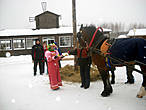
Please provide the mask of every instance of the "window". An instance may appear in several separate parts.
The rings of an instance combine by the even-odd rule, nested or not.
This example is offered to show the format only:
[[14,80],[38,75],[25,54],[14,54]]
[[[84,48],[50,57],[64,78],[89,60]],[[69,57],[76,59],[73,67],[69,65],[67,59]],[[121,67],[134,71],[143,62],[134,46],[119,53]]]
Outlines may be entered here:
[[14,38],[13,41],[13,45],[15,50],[24,49],[25,49],[25,39],[23,38]]
[[59,47],[71,47],[71,36],[60,36],[59,39]]
[[39,38],[27,38],[26,41],[26,48],[28,49],[32,49],[32,46],[35,45],[35,40]]
[[12,40],[10,39],[4,39],[0,40],[0,50],[11,50],[12,49],[12,45],[10,44],[12,44]]
[[52,36],[45,38],[43,38],[43,42],[46,41],[47,43],[47,45],[51,43],[54,43],[55,41],[55,37],[50,37]]

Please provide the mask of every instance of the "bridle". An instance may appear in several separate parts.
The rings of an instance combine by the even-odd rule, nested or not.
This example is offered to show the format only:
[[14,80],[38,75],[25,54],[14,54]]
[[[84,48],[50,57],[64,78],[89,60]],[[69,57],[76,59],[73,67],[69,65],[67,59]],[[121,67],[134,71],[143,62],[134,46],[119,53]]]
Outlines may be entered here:
[[[98,31],[99,31],[100,29],[103,34],[103,29],[100,27],[98,27],[94,33],[91,40],[89,44],[89,48],[92,46],[93,42]],[[87,41],[84,39],[85,40],[82,39],[83,33],[87,35],[89,37],[87,33],[86,33],[81,29],[77,36],[78,38],[79,39],[83,41],[84,41],[85,45]],[[98,44],[97,43],[95,47],[97,47],[98,46],[100,42]],[[103,40],[103,39],[102,38],[102,40]]]

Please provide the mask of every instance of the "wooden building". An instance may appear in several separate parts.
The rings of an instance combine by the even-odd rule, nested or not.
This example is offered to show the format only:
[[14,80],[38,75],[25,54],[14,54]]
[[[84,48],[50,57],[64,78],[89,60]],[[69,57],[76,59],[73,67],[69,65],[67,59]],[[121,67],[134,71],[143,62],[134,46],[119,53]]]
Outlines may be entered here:
[[34,30],[30,29],[9,29],[1,31],[0,32],[0,52],[3,51],[12,53],[10,54],[13,55],[20,55],[31,54],[31,49],[32,47],[35,43],[35,39],[40,39],[41,43],[45,41],[46,41],[48,45],[49,43],[53,42],[56,42],[59,46],[62,51],[63,52],[67,51],[73,47],[72,42],[73,42],[72,38],[73,34],[72,29],[73,31],[72,27],[60,27],[62,28],[45,29]]

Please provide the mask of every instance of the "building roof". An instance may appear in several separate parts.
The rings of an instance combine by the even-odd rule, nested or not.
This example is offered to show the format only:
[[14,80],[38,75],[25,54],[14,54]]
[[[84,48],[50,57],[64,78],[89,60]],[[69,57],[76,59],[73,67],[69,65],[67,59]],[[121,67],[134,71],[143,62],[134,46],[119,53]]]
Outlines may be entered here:
[[[29,29],[9,29],[1,30],[0,33],[0,37],[3,36],[21,36],[36,35],[51,35],[55,34],[53,35],[58,34],[72,34],[73,32],[73,27],[61,27],[59,28],[44,29],[35,29],[37,30]],[[111,32],[111,30],[109,29],[104,29],[103,27],[103,31],[106,32]],[[77,27],[77,32],[78,32],[80,27]]]
[[146,29],[133,29],[129,31],[127,35],[128,36],[146,36]]
[[57,34],[72,33],[73,32],[71,27],[61,27],[59,28],[45,29],[34,29],[36,30],[30,29],[8,29],[0,31],[0,36],[20,36],[35,35],[46,35]]
[[59,15],[49,11],[46,11],[34,17],[38,17],[42,15],[47,13],[52,14],[56,16],[61,16]]

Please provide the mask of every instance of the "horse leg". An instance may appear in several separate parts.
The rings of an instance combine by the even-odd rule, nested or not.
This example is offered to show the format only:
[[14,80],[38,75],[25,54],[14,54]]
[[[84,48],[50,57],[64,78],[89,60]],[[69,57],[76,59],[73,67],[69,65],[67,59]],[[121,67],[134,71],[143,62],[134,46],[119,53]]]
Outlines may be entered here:
[[115,84],[115,75],[114,71],[111,71],[112,75],[111,84]]
[[109,72],[108,71],[100,70],[99,68],[99,71],[101,75],[103,81],[104,87],[104,89],[102,93],[100,94],[104,97],[106,97],[110,95],[111,92],[112,94],[113,90],[109,80]]
[[102,93],[100,94],[104,97],[106,97],[110,95],[110,93],[114,92],[113,91],[112,86],[111,86],[109,78],[110,78],[109,75],[109,71],[105,64],[105,58],[99,54],[92,54],[92,61],[94,62],[98,69],[102,79],[104,85],[104,89]]
[[[127,82],[125,82],[125,84],[129,83],[130,84],[134,84],[134,76],[132,74],[133,70],[129,68],[127,67],[129,66],[126,66],[126,70],[127,78]],[[134,69],[134,65],[130,65],[133,66]]]
[[112,75],[111,80],[111,84],[115,84],[115,75],[114,70],[115,72],[115,67],[111,67],[110,72],[111,70]]
[[142,73],[143,71],[143,80],[142,85],[137,95],[138,98],[143,98],[141,97],[146,96],[146,66],[140,66],[141,68]]

